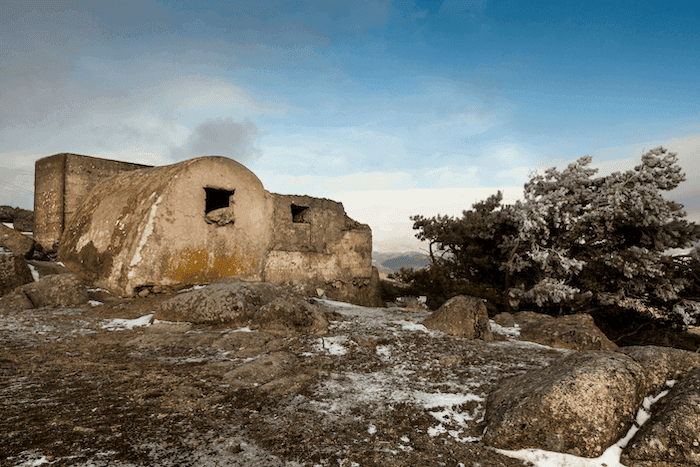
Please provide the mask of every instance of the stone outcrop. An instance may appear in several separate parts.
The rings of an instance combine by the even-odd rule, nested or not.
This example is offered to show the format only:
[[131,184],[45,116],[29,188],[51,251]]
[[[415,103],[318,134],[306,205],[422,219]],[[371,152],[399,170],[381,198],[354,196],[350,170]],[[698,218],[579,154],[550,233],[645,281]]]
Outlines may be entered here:
[[427,328],[441,331],[454,336],[469,339],[480,339],[486,342],[492,342],[493,338],[488,317],[486,306],[483,300],[479,298],[469,296],[459,295],[447,301],[437,310],[430,316],[424,320],[422,324]]
[[285,335],[289,333],[301,331],[305,332],[325,330],[328,326],[328,322],[323,313],[307,301],[299,297],[278,298],[262,306],[250,316],[250,325],[251,329],[258,329],[273,334],[280,334]]
[[592,317],[587,314],[568,315],[559,317],[554,317],[544,314],[529,312],[520,312],[513,315],[514,320],[520,327],[520,339],[533,342],[552,347],[574,350],[613,350],[618,346],[608,339],[596,325]]
[[23,255],[26,258],[31,258],[35,249],[35,244],[34,240],[24,235],[16,230],[10,228],[0,223],[0,246],[19,254]]
[[626,465],[632,466],[638,461],[644,462],[648,465],[659,465],[660,462],[677,463],[684,466],[700,465],[700,369],[696,369],[685,376],[670,389],[668,394],[652,407],[652,418],[643,425],[624,449],[621,460]]
[[25,259],[22,255],[0,249],[0,298],[14,290],[15,288],[28,283],[33,282],[33,277]]
[[15,311],[32,308],[49,307],[80,306],[88,303],[88,295],[86,287],[82,280],[76,274],[56,274],[43,277],[37,282],[31,282],[17,288],[0,298],[0,311]]
[[181,322],[188,322],[202,324],[221,324],[242,325],[246,323],[250,315],[261,306],[274,300],[276,291],[280,288],[272,284],[239,282],[241,283],[215,283],[203,288],[182,293],[161,303],[160,308],[154,313],[154,318],[166,321]]
[[693,443],[698,440],[697,428],[700,424],[700,354],[666,347],[642,346],[617,349],[613,352],[587,351],[574,353],[555,361],[548,367],[503,381],[488,398],[485,418],[487,425],[483,443],[496,447],[512,450],[535,448],[595,458],[627,433],[644,398],[659,394],[670,380],[678,380],[667,396],[652,407],[650,419],[631,440],[624,451],[629,466],[640,467],[653,466],[700,465],[700,449]]
[[645,395],[645,368],[630,357],[618,352],[587,351],[573,353],[554,362],[549,367],[503,381],[495,392],[488,396],[485,420],[488,426],[482,442],[495,447],[513,450],[536,448],[586,457],[598,457],[604,450],[626,434]]
[[646,385],[645,390],[646,394],[656,394],[665,388],[666,381],[671,380],[677,380],[687,373],[700,368],[700,353],[667,347],[651,346],[632,346],[617,349],[616,352],[623,353],[631,357],[645,369],[645,375]]
[[247,282],[216,283],[200,289],[182,293],[163,302],[155,313],[154,318],[166,321],[185,322],[204,324],[250,325],[251,329],[259,329],[269,333],[285,335],[290,332],[323,330],[327,328],[328,323],[323,313],[305,299],[296,295],[289,289],[273,283]]

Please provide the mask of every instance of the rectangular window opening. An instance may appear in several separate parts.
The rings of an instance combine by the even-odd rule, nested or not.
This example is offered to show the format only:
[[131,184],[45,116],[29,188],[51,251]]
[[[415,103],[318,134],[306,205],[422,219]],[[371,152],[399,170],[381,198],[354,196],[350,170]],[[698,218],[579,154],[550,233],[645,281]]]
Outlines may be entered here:
[[204,189],[206,194],[205,203],[205,215],[212,211],[230,206],[230,197],[234,194],[234,190],[228,190],[205,187]]
[[309,207],[292,204],[291,206],[292,218],[293,223],[308,223],[308,214],[307,214]]

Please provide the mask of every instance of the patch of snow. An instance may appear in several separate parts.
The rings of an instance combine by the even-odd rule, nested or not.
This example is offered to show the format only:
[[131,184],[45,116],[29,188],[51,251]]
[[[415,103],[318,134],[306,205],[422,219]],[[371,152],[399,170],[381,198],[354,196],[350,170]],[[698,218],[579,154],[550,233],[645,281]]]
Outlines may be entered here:
[[367,431],[368,431],[368,433],[372,435],[376,433],[377,432],[377,428],[374,424],[370,424]]
[[56,262],[56,264],[60,266],[65,268],[66,267],[65,264],[60,261]]
[[345,336],[336,336],[332,337],[322,337],[318,339],[318,344],[314,345],[314,350],[327,353],[331,355],[345,355],[348,351],[344,344],[348,344],[350,340]]
[[31,265],[32,264],[27,264],[31,272],[33,278],[35,282],[38,282],[40,280],[40,276],[35,266]]
[[196,290],[202,289],[206,287],[206,285],[196,285],[194,286],[189,288],[183,289],[178,291],[178,293],[183,293],[191,291]]
[[427,409],[439,407],[444,409],[440,411],[429,411],[429,413],[441,423],[437,427],[433,427],[434,430],[446,432],[460,442],[472,442],[479,441],[480,438],[468,436],[463,438],[460,436],[464,429],[454,430],[446,430],[442,424],[445,423],[452,425],[456,425],[462,428],[468,428],[467,421],[476,419],[476,414],[480,410],[475,410],[473,414],[466,412],[460,412],[453,407],[472,401],[479,402],[484,402],[486,398],[472,394],[458,394],[434,393],[436,394],[422,393],[417,391],[412,395],[416,401],[421,404]]
[[126,330],[130,330],[135,327],[148,326],[150,325],[152,320],[153,314],[149,314],[135,319],[114,319],[103,325],[101,329],[107,329],[111,331]]
[[34,467],[39,466],[44,464],[48,464],[52,463],[48,460],[47,460],[46,456],[42,456],[41,458],[28,460],[25,462],[17,465],[16,467]]
[[14,229],[14,224],[12,223],[7,223],[3,222],[3,225],[11,229]]
[[326,299],[319,299],[321,298],[315,300],[322,302],[330,306],[337,307],[351,308],[362,309],[367,308],[357,305],[356,305],[349,303],[337,301]]
[[427,409],[441,407],[451,407],[472,401],[483,402],[485,399],[474,394],[467,394],[435,393],[426,393],[417,391],[412,394],[415,400]]
[[256,332],[258,331],[252,330],[247,326],[246,327],[238,328],[231,331],[229,332]]
[[410,321],[402,320],[393,322],[401,326],[403,330],[412,331],[420,331],[426,333],[431,333],[431,331],[423,325]]
[[176,325],[188,325],[191,323],[187,322],[174,322],[156,319],[152,319],[152,324],[157,324]]
[[427,432],[430,437],[435,437],[447,432],[447,429],[441,424],[437,425],[439,426],[428,428]]
[[390,358],[392,355],[392,351],[391,353],[392,346],[388,345],[377,345],[376,348],[376,353],[381,357]]
[[103,305],[103,302],[98,301],[94,300],[89,300],[89,304],[93,307],[101,305]]
[[510,337],[518,337],[520,334],[520,328],[518,324],[513,327],[508,327],[502,326],[498,324],[494,321],[490,319],[490,327],[492,332],[500,335],[504,335]]
[[103,289],[99,288],[87,288],[87,291],[90,292],[104,292],[109,293],[109,292]]

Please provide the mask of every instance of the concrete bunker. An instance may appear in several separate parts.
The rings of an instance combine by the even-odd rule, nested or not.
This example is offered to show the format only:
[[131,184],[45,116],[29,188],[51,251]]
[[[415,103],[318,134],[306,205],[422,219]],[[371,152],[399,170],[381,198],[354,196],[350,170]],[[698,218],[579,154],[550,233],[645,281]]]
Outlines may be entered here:
[[207,283],[226,277],[234,277],[244,280],[277,282],[296,281],[323,289],[329,298],[373,306],[381,305],[377,273],[371,264],[371,229],[347,217],[342,204],[326,199],[269,193],[255,175],[239,163],[224,157],[208,156],[188,160],[173,165],[133,169],[102,179],[85,197],[66,223],[58,251],[58,259],[90,283],[129,296],[144,288],[164,288]]

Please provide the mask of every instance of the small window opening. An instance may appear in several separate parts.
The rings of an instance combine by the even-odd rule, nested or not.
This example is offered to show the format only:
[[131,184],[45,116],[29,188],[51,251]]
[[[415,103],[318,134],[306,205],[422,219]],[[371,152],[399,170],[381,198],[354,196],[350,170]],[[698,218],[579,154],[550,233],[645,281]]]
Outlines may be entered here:
[[308,209],[310,208],[304,206],[300,206],[292,204],[291,207],[292,215],[292,219],[294,223],[308,223]]
[[205,209],[205,214],[206,214],[212,211],[230,206],[230,197],[234,194],[234,190],[228,190],[212,188],[204,188],[206,194]]

